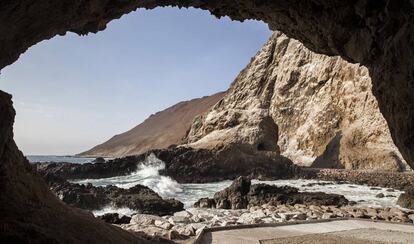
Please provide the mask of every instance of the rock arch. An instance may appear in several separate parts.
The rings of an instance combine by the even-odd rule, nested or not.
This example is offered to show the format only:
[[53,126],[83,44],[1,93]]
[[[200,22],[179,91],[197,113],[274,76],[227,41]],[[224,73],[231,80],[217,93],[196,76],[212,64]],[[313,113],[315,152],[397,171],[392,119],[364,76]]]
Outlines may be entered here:
[[[207,10],[217,17],[228,16],[234,20],[257,19],[266,22],[271,30],[279,30],[296,39],[315,52],[331,55],[339,55],[348,61],[361,63],[369,69],[373,84],[373,92],[378,100],[380,109],[388,123],[393,140],[410,166],[414,168],[414,95],[414,65],[412,61],[414,57],[414,2],[409,0],[309,0],[305,1],[295,0],[97,0],[63,0],[59,1],[41,0],[2,0],[0,6],[0,69],[12,63],[31,46],[43,40],[71,31],[82,35],[103,30],[108,22],[139,8],[149,9],[166,6],[193,7]],[[15,240],[17,233],[29,229],[33,230],[37,241],[62,239],[66,236],[50,233],[66,226],[58,222],[42,227],[46,220],[33,209],[39,208],[47,216],[57,216],[57,221],[71,215],[71,210],[61,205],[48,193],[44,193],[46,187],[33,172],[13,141],[12,127],[14,116],[10,98],[7,94],[0,92],[0,217],[0,239],[5,240]],[[85,238],[78,241],[85,242],[88,231],[102,238],[102,242],[129,242],[131,236],[110,227],[104,227],[100,230],[76,227],[81,223],[95,223],[90,217],[75,215],[69,225],[73,233],[82,233]],[[26,215],[15,219],[23,210]]]
[[331,0],[311,0],[307,1],[291,0],[278,1],[266,0],[211,0],[207,1],[197,0],[77,0],[48,1],[44,0],[34,1],[24,0],[10,1],[0,3],[0,40],[0,69],[18,59],[19,55],[38,42],[51,38],[56,35],[63,35],[69,31],[82,35],[103,30],[108,22],[139,8],[151,9],[157,7],[173,6],[180,7],[193,7],[207,10],[217,17],[228,16],[235,20],[256,19],[265,21],[272,30],[279,30],[296,39],[315,52],[331,55],[338,55],[351,62],[358,62],[368,67],[373,81],[373,93],[377,97],[381,111],[388,122],[394,141],[409,164],[414,168],[414,97],[411,92],[414,87],[414,68],[412,60],[414,56],[414,3],[409,0],[355,0],[351,1]]

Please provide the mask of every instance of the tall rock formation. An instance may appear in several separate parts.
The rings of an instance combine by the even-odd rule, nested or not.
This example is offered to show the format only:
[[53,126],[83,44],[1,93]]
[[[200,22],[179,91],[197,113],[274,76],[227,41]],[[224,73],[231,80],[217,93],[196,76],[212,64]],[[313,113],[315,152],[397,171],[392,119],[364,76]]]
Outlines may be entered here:
[[115,136],[103,143],[94,147],[87,151],[79,154],[83,156],[102,156],[117,157],[140,154],[152,149],[157,149],[166,148],[173,144],[181,144],[183,138],[186,134],[195,116],[204,113],[216,103],[225,95],[224,91],[213,95],[182,102],[168,108],[149,117],[142,123],[130,130],[121,134]]
[[386,122],[378,109],[378,105],[371,91],[371,80],[366,68],[357,64],[351,64],[338,57],[331,57],[311,52],[299,42],[276,31],[270,39],[235,80],[224,98],[206,113],[196,118],[187,136],[188,145],[198,148],[218,149],[237,145],[249,151],[278,151],[298,164],[319,167],[329,167],[355,169],[400,170],[406,165],[392,140]]

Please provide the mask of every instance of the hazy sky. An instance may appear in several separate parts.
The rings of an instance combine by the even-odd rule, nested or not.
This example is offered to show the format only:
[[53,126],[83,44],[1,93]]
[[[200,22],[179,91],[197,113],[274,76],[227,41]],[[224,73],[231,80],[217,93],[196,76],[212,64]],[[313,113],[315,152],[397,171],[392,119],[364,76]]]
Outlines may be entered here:
[[105,31],[80,37],[72,33],[43,42],[31,48],[14,64],[2,70],[0,77],[0,89],[12,94],[17,114],[14,130],[17,144],[26,155],[35,154],[74,154],[85,150],[135,126],[151,114],[170,106],[180,101],[211,94],[226,89],[240,71],[256,53],[271,34],[264,23],[254,21],[234,22],[226,18],[216,19],[207,12],[193,9],[159,8],[152,11],[139,10],[110,23]]

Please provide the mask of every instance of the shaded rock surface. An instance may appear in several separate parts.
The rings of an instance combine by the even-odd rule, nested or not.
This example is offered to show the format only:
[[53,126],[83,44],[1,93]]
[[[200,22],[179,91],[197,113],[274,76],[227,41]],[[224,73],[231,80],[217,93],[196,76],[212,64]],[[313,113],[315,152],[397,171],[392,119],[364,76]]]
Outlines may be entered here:
[[130,130],[121,134],[116,135],[107,141],[87,151],[79,154],[83,156],[98,156],[121,157],[132,155],[137,155],[153,149],[160,149],[169,147],[170,145],[181,144],[182,140],[195,117],[203,113],[220,100],[225,95],[224,91],[216,94],[178,103],[164,110],[152,115],[143,122]]
[[386,122],[371,91],[372,82],[367,69],[357,64],[351,64],[338,57],[330,57],[312,52],[299,42],[276,31],[270,39],[234,81],[224,98],[203,115],[196,118],[187,136],[187,141],[191,147],[218,149],[235,145],[245,151],[277,151],[298,164],[322,168],[370,169],[399,171],[405,168],[405,162],[393,142]]
[[0,243],[90,243],[92,238],[94,242],[103,243],[147,243],[147,240],[139,236],[122,230],[95,218],[87,211],[69,207],[61,201],[49,190],[47,185],[31,166],[18,149],[13,140],[12,126],[15,113],[12,107],[11,96],[3,92],[0,92],[0,195]]
[[342,206],[348,204],[348,200],[344,196],[336,194],[328,194],[321,192],[299,192],[297,188],[286,186],[281,187],[263,184],[259,184],[251,185],[250,180],[243,177],[240,177],[233,181],[232,185],[222,191],[218,192],[214,195],[214,199],[202,198],[194,204],[194,207],[204,207],[230,209],[240,209],[267,204],[275,206],[284,204],[293,205],[298,204],[311,205],[315,205],[319,206],[324,205]]
[[108,213],[98,217],[99,218],[108,223],[115,224],[126,224],[130,223],[131,219],[131,217],[125,216],[121,216],[120,217],[118,213]]
[[57,176],[48,174],[44,174],[44,177],[49,184],[51,190],[64,202],[71,206],[84,209],[95,210],[101,209],[109,205],[121,208],[122,207],[127,207],[141,213],[164,215],[172,214],[175,212],[183,210],[183,204],[177,200],[173,199],[164,199],[155,192],[146,186],[138,185],[132,187],[128,189],[119,188],[115,186],[96,187],[91,184],[84,185],[71,183]]
[[413,209],[414,209],[414,190],[410,190],[404,193],[402,193],[399,197],[397,201],[397,204],[404,208]]
[[153,150],[137,156],[130,156],[123,158],[119,158],[103,163],[69,164],[71,163],[40,163],[36,164],[37,169],[44,174],[48,174],[68,179],[103,178],[129,174],[137,170],[139,166],[148,156],[152,154],[165,163],[165,169],[159,173],[169,176],[181,183],[190,182],[209,182],[233,179],[240,175],[247,176],[251,178],[270,179],[291,178],[295,173],[296,167],[292,164],[290,160],[272,153],[265,153],[249,155],[238,153],[237,149],[217,152],[205,149],[196,149],[185,147],[172,147],[167,149],[157,150]]

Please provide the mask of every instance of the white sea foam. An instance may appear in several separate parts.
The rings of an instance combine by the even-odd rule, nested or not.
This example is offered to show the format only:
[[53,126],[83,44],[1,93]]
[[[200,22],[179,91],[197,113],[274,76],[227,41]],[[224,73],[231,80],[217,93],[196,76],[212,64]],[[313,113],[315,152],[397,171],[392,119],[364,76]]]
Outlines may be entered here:
[[135,212],[135,211],[129,208],[124,207],[122,208],[118,208],[111,206],[107,206],[99,210],[95,210],[91,212],[96,216],[101,216],[107,213],[117,213],[121,216],[132,216]]
[[94,179],[76,180],[71,182],[82,184],[91,183],[96,186],[100,186],[113,185],[118,187],[127,189],[139,184],[147,186],[159,194],[163,197],[173,197],[183,191],[182,186],[177,182],[171,178],[167,176],[163,176],[159,175],[159,171],[165,169],[165,163],[161,160],[157,158],[154,154],[150,154],[143,162],[138,162],[138,170],[130,175],[113,177],[109,178]]

